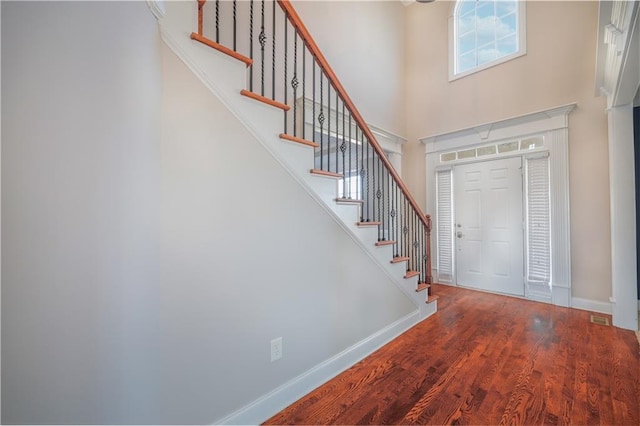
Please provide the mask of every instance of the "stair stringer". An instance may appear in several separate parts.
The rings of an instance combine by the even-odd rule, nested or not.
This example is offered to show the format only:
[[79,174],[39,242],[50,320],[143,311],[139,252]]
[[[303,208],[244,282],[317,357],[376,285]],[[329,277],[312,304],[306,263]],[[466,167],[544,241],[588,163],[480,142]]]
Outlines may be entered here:
[[167,45],[203,83],[245,126],[272,156],[339,225],[379,266],[389,279],[412,301],[419,313],[419,320],[425,319],[437,311],[437,301],[426,303],[427,292],[416,292],[418,277],[404,279],[406,268],[405,262],[392,264],[392,246],[374,246],[377,239],[377,229],[373,227],[358,227],[356,224],[359,219],[359,205],[353,205],[336,203],[338,181],[334,178],[312,175],[310,171],[314,163],[314,152],[311,147],[280,139],[278,135],[282,132],[283,114],[281,110],[240,95],[240,91],[246,87],[247,72],[245,64],[206,46],[190,39],[191,29],[197,26],[197,2],[180,2],[169,6],[167,15],[160,21],[161,37]]

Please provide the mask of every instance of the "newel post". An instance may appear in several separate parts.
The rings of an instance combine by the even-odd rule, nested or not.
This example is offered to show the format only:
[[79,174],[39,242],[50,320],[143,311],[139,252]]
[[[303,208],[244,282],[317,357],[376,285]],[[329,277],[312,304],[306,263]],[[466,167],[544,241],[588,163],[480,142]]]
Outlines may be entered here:
[[[430,215],[426,213],[425,217],[427,226],[426,227],[426,283],[430,285],[433,284],[432,270],[431,255],[431,228],[432,224]],[[431,288],[429,288],[428,294],[431,295]]]

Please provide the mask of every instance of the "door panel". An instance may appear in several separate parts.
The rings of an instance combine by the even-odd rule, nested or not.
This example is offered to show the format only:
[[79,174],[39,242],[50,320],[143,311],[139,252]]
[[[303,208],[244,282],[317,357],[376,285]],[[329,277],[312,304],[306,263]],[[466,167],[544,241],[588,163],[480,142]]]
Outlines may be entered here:
[[521,158],[511,158],[458,166],[454,170],[455,226],[457,285],[516,295],[524,295],[523,263],[522,192]]

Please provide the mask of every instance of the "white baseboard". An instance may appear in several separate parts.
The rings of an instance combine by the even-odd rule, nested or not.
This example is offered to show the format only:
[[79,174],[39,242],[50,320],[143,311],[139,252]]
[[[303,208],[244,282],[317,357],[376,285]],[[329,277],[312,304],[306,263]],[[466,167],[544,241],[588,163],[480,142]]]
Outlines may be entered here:
[[612,315],[612,306],[610,302],[595,301],[593,300],[580,298],[576,297],[572,297],[571,302],[571,307],[574,308],[589,311],[607,314]]
[[390,325],[370,336],[286,383],[244,407],[212,423],[214,424],[260,424],[283,409],[372,353],[416,324],[420,321],[419,310],[409,314]]

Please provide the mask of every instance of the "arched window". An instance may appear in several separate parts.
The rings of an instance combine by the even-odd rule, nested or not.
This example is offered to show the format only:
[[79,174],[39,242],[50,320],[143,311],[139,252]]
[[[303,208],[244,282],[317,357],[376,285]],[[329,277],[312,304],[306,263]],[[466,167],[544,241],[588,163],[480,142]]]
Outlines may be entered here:
[[517,57],[525,53],[525,15],[524,1],[510,0],[460,0],[455,4],[452,20],[452,40],[453,44],[451,78],[454,79]]

